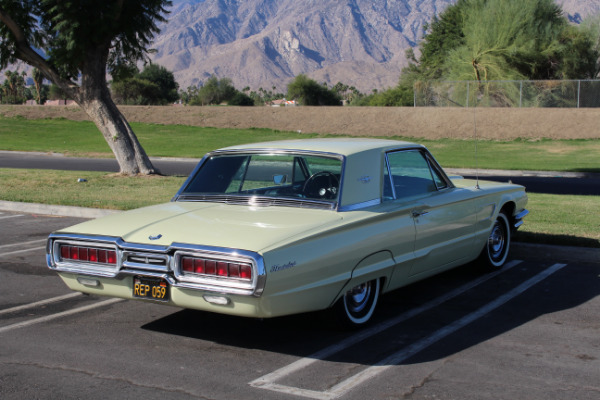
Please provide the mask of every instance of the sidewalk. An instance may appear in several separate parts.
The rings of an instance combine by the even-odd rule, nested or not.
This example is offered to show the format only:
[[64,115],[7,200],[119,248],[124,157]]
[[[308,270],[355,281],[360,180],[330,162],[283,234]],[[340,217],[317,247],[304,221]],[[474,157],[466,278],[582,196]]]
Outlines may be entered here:
[[122,211],[90,208],[71,206],[67,206],[51,205],[35,203],[29,203],[6,201],[0,200],[0,210],[23,213],[37,214],[59,216],[63,216],[94,219],[121,212]]

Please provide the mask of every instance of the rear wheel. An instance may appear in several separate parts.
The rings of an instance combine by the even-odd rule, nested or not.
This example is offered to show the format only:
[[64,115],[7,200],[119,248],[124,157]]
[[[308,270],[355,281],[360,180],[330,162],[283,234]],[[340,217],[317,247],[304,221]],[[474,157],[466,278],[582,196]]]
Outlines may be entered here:
[[511,233],[509,220],[504,212],[500,212],[491,230],[486,244],[480,256],[480,260],[492,269],[498,269],[502,267],[506,261],[510,249]]
[[371,319],[376,307],[380,291],[380,282],[378,278],[358,285],[352,288],[346,292],[336,305],[336,313],[338,318],[342,324],[351,327],[357,327],[364,326]]

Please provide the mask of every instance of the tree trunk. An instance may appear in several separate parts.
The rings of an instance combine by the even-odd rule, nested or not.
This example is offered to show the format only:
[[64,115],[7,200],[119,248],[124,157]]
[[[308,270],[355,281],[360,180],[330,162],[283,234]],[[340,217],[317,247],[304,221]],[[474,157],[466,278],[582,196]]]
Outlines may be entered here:
[[106,64],[108,53],[108,45],[104,50],[100,47],[89,51],[81,70],[81,86],[74,91],[74,99],[97,126],[113,152],[120,167],[120,173],[128,175],[144,174],[145,175],[158,173],[139,142],[131,127],[112,99],[106,80]]
[[109,97],[108,99],[101,99],[83,100],[79,104],[98,128],[114,154],[120,167],[120,173],[127,175],[146,174],[157,174],[158,172],[153,166],[149,158],[139,142],[128,122],[114,103]]

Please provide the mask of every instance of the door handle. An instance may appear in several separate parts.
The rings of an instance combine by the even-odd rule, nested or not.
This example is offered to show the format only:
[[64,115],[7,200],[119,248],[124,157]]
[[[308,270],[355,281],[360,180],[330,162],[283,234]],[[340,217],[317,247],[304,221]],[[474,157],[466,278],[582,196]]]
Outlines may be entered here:
[[412,214],[413,218],[417,218],[424,215],[429,214],[429,212],[427,211],[419,211],[415,210],[411,212],[413,213]]

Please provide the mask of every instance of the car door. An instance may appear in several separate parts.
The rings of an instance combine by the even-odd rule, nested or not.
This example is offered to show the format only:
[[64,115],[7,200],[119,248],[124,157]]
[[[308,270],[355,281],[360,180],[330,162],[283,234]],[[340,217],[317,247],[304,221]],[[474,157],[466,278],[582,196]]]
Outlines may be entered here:
[[473,196],[468,190],[455,188],[429,153],[422,149],[411,149],[387,153],[387,159],[395,202],[405,205],[410,204],[412,217],[415,225],[414,262],[410,272],[411,276],[422,274],[456,264],[469,255],[473,244],[476,218]]

